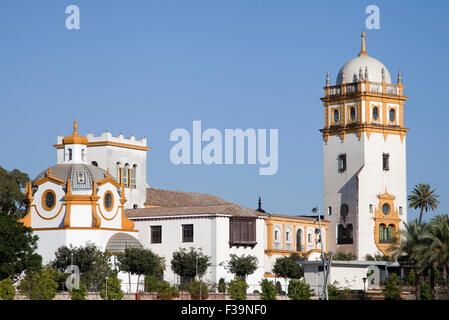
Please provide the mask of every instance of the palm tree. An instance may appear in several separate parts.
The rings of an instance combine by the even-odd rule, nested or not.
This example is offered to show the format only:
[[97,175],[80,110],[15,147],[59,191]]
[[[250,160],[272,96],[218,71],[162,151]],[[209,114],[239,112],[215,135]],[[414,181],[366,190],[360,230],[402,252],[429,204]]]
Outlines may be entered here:
[[439,197],[435,192],[435,190],[430,190],[430,184],[419,184],[415,186],[412,192],[408,197],[409,207],[415,209],[419,208],[420,212],[419,225],[421,225],[422,221],[423,211],[431,210],[433,211],[438,207],[439,201],[435,198]]
[[420,259],[418,264],[421,269],[432,267],[431,271],[440,266],[443,270],[443,275],[446,280],[449,266],[449,219],[448,215],[436,215],[427,226],[425,231],[421,237],[422,242],[416,247],[416,257]]
[[[417,276],[416,287],[416,291],[417,299],[420,300],[420,293],[421,283],[423,279],[422,275],[423,271],[417,264],[417,259],[419,259],[418,253],[418,249],[422,243],[422,239],[423,231],[427,225],[421,225],[415,220],[408,223],[404,223],[405,228],[398,231],[398,236],[400,236],[401,241],[395,252],[393,253],[393,257],[399,259],[400,257],[404,260],[408,261],[415,266],[415,272]],[[389,249],[393,250],[394,246]]]

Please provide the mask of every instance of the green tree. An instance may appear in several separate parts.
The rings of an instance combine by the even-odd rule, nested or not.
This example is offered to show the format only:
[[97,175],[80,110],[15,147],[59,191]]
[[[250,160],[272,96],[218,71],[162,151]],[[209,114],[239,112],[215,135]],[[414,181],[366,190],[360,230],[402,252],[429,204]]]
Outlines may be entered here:
[[288,295],[291,299],[296,300],[309,300],[313,294],[314,290],[310,288],[310,285],[308,284],[303,280],[292,279],[289,283],[288,288]]
[[88,290],[98,291],[101,287],[107,277],[113,275],[113,272],[110,261],[110,256],[106,253],[101,251],[95,244],[89,242],[84,246],[77,247],[69,246],[71,247],[63,246],[59,247],[55,254],[55,259],[51,262],[51,266],[62,273],[65,272],[66,268],[72,264],[72,253],[73,255],[73,264],[79,267],[80,274],[80,282],[86,286]]
[[226,282],[224,278],[220,278],[218,285],[218,292],[222,293],[226,293]]
[[15,214],[18,218],[22,218],[24,205],[24,194],[22,193],[22,189],[25,188],[26,184],[29,180],[28,174],[18,171],[20,170],[15,169],[11,171],[8,171],[1,167],[0,168],[0,212],[11,215]]
[[385,299],[386,300],[401,300],[401,287],[398,281],[397,277],[395,273],[392,273],[388,281],[386,282],[385,287],[383,291]]
[[428,282],[423,282],[420,288],[420,299],[423,300],[432,300],[431,288]]
[[42,265],[42,257],[36,253],[38,237],[32,233],[32,229],[25,226],[20,222],[19,222],[15,216],[6,214],[5,212],[0,212],[0,280],[12,277],[14,281],[23,271],[37,271],[41,269]]
[[173,253],[173,257],[171,261],[171,267],[172,271],[180,276],[188,279],[188,282],[191,282],[197,274],[201,278],[205,273],[207,269],[211,264],[210,261],[210,257],[204,254],[201,249],[197,250],[190,248],[190,252],[183,248]]
[[438,195],[435,192],[435,190],[431,190],[430,184],[419,184],[414,187],[412,193],[408,197],[409,207],[415,209],[420,209],[419,226],[422,222],[423,212],[426,211],[426,212],[430,210],[434,211],[437,207],[439,203],[437,199]]
[[248,287],[249,287],[244,279],[242,279],[237,276],[232,280],[228,282],[228,292],[230,299],[235,300],[246,300]]
[[206,283],[202,281],[192,281],[187,287],[188,292],[191,294],[192,299],[197,300],[201,299],[202,300],[206,300],[208,297],[208,287]]
[[269,281],[268,279],[262,279],[262,281],[260,283],[261,288],[262,292],[260,295],[261,296],[261,300],[276,300],[276,290],[277,292],[276,286],[273,281]]
[[140,284],[140,275],[156,276],[160,276],[165,269],[165,262],[164,258],[159,256],[148,249],[138,248],[126,248],[124,252],[119,254],[117,257],[119,270],[124,272],[128,272],[129,276],[129,285],[131,288],[131,275],[138,275],[137,283]]
[[0,283],[0,300],[13,300],[15,296],[16,292],[13,281],[11,278],[6,278],[8,279],[1,280]]
[[78,289],[73,289],[69,291],[72,300],[85,300],[88,292],[87,293],[87,288],[83,285],[81,283]]
[[301,279],[304,275],[304,268],[298,264],[306,258],[295,253],[294,253],[289,256],[281,257],[282,258],[277,258],[275,263],[273,269],[274,274],[278,277],[282,277],[288,279]]
[[152,276],[148,276],[146,275],[144,280],[144,284],[145,292],[157,292],[161,281],[158,277]]
[[240,278],[245,279],[249,275],[253,273],[257,269],[258,261],[257,257],[249,255],[244,255],[238,256],[234,254],[230,254],[230,260],[228,261],[227,268],[231,273]]
[[55,279],[57,275],[57,271],[50,267],[51,266],[47,266],[39,271],[27,272],[25,277],[20,283],[18,288],[21,293],[25,295],[31,300],[52,300],[56,294],[56,292],[58,285]]
[[118,277],[114,276],[111,276],[107,278],[107,298],[106,295],[106,279],[102,282],[101,288],[99,292],[101,297],[105,300],[121,300],[123,297],[123,292],[121,288],[121,281]]

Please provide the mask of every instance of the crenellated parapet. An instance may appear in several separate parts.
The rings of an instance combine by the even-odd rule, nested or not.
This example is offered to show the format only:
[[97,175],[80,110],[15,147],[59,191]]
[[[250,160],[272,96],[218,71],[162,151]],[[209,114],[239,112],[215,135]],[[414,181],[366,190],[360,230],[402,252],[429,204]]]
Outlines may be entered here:
[[[105,131],[99,136],[95,136],[91,131],[85,136],[88,140],[87,147],[107,146],[111,146],[138,150],[147,151],[150,149],[147,145],[147,138],[145,137],[138,139],[133,135],[132,135],[127,138],[120,132],[116,137],[110,131]],[[57,143],[53,146],[57,149],[63,149],[63,137],[58,134],[57,139]]]

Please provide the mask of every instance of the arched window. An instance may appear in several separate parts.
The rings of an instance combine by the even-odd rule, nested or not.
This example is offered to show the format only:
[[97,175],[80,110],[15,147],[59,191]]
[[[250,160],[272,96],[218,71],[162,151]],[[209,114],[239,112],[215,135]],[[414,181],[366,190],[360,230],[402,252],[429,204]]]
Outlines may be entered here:
[[376,121],[378,120],[379,116],[379,112],[378,107],[374,107],[373,110],[373,120]]
[[352,224],[348,224],[346,227],[342,224],[339,224],[337,228],[337,244],[352,244],[353,242],[353,228]]
[[386,232],[386,228],[385,224],[380,224],[379,227],[379,242],[386,242],[387,240]]
[[356,116],[356,112],[354,107],[351,107],[350,112],[350,120],[353,121],[354,121]]
[[341,205],[341,208],[340,213],[342,217],[346,217],[348,215],[349,209],[348,205],[344,203],[344,204]]
[[390,122],[395,122],[396,119],[395,118],[396,116],[395,109],[391,108],[393,109],[390,109],[390,114],[389,112],[390,118]]
[[303,233],[302,229],[298,229],[296,235],[296,251],[302,251],[304,250],[303,245]]
[[116,164],[116,178],[119,183],[121,183],[122,176],[121,175],[121,164],[122,163],[118,162]]
[[124,185],[125,187],[129,187],[129,164],[125,164],[123,171],[123,179]]
[[276,236],[274,237],[276,242],[277,241],[279,240],[279,232],[276,230],[274,234]]
[[68,150],[68,160],[71,161],[72,159],[73,153],[72,155],[72,150],[70,147]]
[[339,111],[336,109],[334,109],[333,113],[334,123],[338,123],[339,121]]
[[136,188],[136,174],[137,166],[135,163],[131,169],[131,188]]
[[86,152],[84,148],[83,148],[81,152],[81,158],[83,162],[86,161]]

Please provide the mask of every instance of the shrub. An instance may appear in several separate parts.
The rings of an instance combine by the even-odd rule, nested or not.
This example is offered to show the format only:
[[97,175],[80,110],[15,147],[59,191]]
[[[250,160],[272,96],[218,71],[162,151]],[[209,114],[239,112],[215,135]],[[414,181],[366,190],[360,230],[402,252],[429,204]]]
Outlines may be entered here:
[[1,281],[0,282],[0,300],[13,300],[15,296],[16,291],[14,286],[13,281],[11,278],[8,278]]
[[264,279],[260,282],[262,293],[259,295],[261,296],[261,300],[276,300],[276,287],[273,281],[270,281],[266,279]]
[[79,289],[73,289],[69,291],[71,295],[71,299],[74,300],[86,300],[87,293],[87,289],[85,285],[80,284]]
[[161,281],[156,277],[154,276],[145,276],[144,283],[144,288],[145,292],[157,292]]
[[420,299],[423,300],[431,300],[432,298],[431,292],[431,288],[429,284],[427,282],[423,282],[420,289]]
[[415,274],[413,269],[412,269],[409,274],[408,277],[408,281],[407,279],[408,284],[412,286],[415,285],[416,279]]
[[44,270],[32,272],[27,273],[24,279],[20,282],[19,289],[21,293],[25,295],[31,300],[52,300],[56,294],[56,290],[58,286],[57,282],[54,280],[58,272],[52,268],[48,266],[43,269]]
[[336,281],[332,284],[328,284],[327,288],[328,290],[328,296],[329,300],[341,300],[342,298],[342,294],[338,286],[338,282]]
[[400,293],[401,295],[401,288],[398,281],[397,277],[395,273],[392,273],[389,279],[386,283],[385,285],[384,294],[385,300],[401,300]]
[[173,285],[172,285],[167,281],[161,281],[159,285],[158,291],[157,298],[161,300],[171,300],[179,296],[179,291],[177,286]]
[[107,298],[106,295],[106,282],[104,281],[101,287],[100,294],[101,297],[106,300],[121,300],[123,297],[123,293],[121,289],[121,280],[119,279],[115,276],[112,276],[107,278]]
[[283,290],[281,283],[278,280],[275,285],[276,286],[277,294],[282,295],[285,293]]
[[191,294],[191,298],[197,300],[201,299],[202,300],[206,300],[208,297],[208,287],[206,283],[202,281],[192,281],[187,287],[187,291]]
[[228,285],[228,292],[231,299],[236,300],[246,300],[246,294],[248,286],[245,280],[238,278],[240,277],[235,277],[235,279],[230,281]]
[[224,278],[220,278],[218,285],[218,292],[222,293],[226,293],[226,283]]
[[302,280],[298,280],[292,279],[294,280],[290,280],[288,287],[288,295],[291,299],[296,300],[309,300],[311,296],[312,296],[314,291],[311,289],[309,284]]

